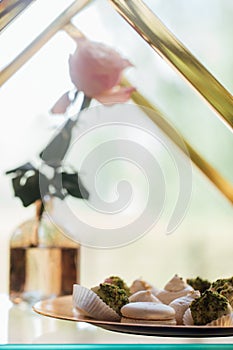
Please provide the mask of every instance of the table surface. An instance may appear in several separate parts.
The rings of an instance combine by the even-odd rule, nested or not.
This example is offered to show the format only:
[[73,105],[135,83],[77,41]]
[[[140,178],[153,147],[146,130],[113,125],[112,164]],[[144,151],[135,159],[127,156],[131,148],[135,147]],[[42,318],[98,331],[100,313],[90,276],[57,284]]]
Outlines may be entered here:
[[187,343],[224,343],[233,344],[233,337],[215,338],[178,338],[132,335],[108,331],[86,323],[66,321],[43,316],[36,313],[32,310],[32,307],[26,304],[14,305],[10,302],[7,295],[0,294],[0,344],[60,344],[64,343],[71,344],[83,344],[87,343],[91,344],[106,343],[140,344]]

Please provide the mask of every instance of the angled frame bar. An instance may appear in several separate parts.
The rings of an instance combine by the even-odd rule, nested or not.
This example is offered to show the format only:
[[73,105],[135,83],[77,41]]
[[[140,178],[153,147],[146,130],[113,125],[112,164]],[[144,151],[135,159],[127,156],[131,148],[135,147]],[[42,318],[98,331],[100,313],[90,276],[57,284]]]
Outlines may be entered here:
[[172,65],[200,94],[217,113],[221,120],[232,130],[233,126],[233,97],[218,81],[192,54],[168,29],[160,20],[145,4],[142,0],[109,0],[120,14],[140,35],[156,52]]
[[71,18],[84,8],[88,4],[93,0],[76,0],[51,23],[36,39],[32,41],[30,45],[23,50],[13,61],[0,72],[0,87],[19,69],[40,49],[60,30],[71,20]]
[[[29,46],[6,67],[0,72],[0,86],[2,85],[21,67],[55,34],[60,30],[64,30],[73,40],[83,35],[70,21],[74,15],[75,15],[93,0],[76,0],[43,31]],[[208,178],[222,193],[233,204],[233,187],[227,180],[223,178],[219,172],[215,169],[189,144],[187,140],[183,140],[188,151],[192,161]],[[184,152],[184,149],[180,145],[175,128],[168,122],[166,118],[159,109],[152,104],[142,95],[137,91],[132,94],[133,101],[140,107],[148,107],[142,110],[148,115],[155,124],[159,126],[162,131]],[[122,81],[122,85],[131,85],[125,78]],[[113,2],[126,2],[119,0],[109,0]],[[132,0],[127,1],[129,4]],[[138,4],[141,0],[137,0]]]
[[[192,161],[204,174],[225,196],[233,204],[233,186],[214,168],[192,147],[187,140],[183,138],[183,143],[182,145],[180,142],[180,136],[172,125],[158,108],[144,97],[139,91],[134,91],[131,97],[132,99],[143,111],[176,145],[185,155],[185,156],[189,156]],[[75,40],[75,39],[83,36],[82,32],[76,27],[71,23],[69,23],[63,28],[66,32],[71,38]],[[122,78],[121,85],[126,86],[131,86],[130,82],[126,78]],[[183,144],[184,144],[186,149],[185,151]]]
[[3,30],[24,11],[26,10],[28,6],[32,4],[35,0],[11,0],[9,1],[0,1],[0,32]]

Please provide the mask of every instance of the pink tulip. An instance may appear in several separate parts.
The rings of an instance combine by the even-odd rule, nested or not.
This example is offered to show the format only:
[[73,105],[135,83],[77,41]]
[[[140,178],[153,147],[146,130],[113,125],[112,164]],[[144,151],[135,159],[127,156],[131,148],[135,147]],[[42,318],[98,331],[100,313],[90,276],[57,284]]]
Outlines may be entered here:
[[[102,103],[109,104],[125,102],[130,98],[131,94],[136,89],[133,87],[124,87],[120,86],[120,82],[123,70],[128,67],[133,66],[128,60],[121,57],[120,54],[111,48],[101,43],[93,42],[85,38],[79,38],[77,41],[77,48],[73,55],[70,56],[69,61],[69,69],[71,80],[77,89],[84,92],[86,96],[93,98]],[[56,113],[64,113],[64,112],[70,103],[68,100],[68,94],[66,93],[59,99],[52,109]]]

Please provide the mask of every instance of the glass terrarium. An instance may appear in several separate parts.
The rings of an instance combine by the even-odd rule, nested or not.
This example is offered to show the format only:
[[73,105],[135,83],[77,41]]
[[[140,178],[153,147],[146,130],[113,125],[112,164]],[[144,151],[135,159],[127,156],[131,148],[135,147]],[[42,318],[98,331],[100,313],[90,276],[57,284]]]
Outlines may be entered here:
[[[178,271],[187,276],[193,276],[201,272],[213,279],[224,274],[232,274],[231,245],[224,242],[231,242],[232,204],[233,200],[231,152],[232,139],[230,132],[233,126],[232,113],[232,98],[227,90],[210,72],[215,70],[208,58],[211,47],[219,55],[212,55],[222,68],[225,61],[220,59],[221,45],[216,47],[216,37],[213,33],[201,43],[200,38],[205,30],[201,30],[199,10],[196,4],[196,18],[184,1],[179,3],[180,9],[186,10],[179,34],[182,11],[176,10],[180,15],[178,21],[169,7],[163,2],[111,0],[108,7],[113,6],[141,37],[137,37],[135,32],[126,27],[120,16],[115,18],[116,14],[101,1],[88,7],[81,14],[77,14],[91,0],[82,2],[76,1],[36,38],[14,61],[3,69],[0,75],[0,85],[4,85],[11,76],[51,39],[53,50],[56,45],[64,51],[64,46],[59,43],[67,41],[67,46],[77,43],[77,39],[86,35],[93,39],[112,43],[131,59],[136,68],[133,73],[122,78],[120,82],[121,87],[137,86],[131,97],[138,109],[143,109],[144,117],[149,122],[153,122],[182,153],[181,154],[200,170],[200,174],[194,170],[193,185],[194,189],[190,214],[183,213],[185,218],[183,227],[177,229],[176,236],[163,237],[155,234],[161,229],[166,218],[162,218],[160,227],[130,246],[114,251],[91,250],[83,246],[84,266],[88,272],[85,276],[84,284],[88,285],[113,271],[126,274],[129,279],[135,277],[135,272],[143,270],[152,279],[156,273],[161,284],[171,272]],[[78,245],[66,239],[49,220],[49,216],[44,212],[40,220],[36,218],[28,221],[16,229],[11,240],[11,274],[10,283],[11,297],[14,302],[70,293],[63,288],[66,277],[70,288],[73,283],[72,276],[79,276],[78,267],[73,271],[73,249],[77,265],[80,257]],[[46,65],[55,70],[55,84],[58,85],[59,73],[64,67],[63,60],[59,69],[54,64],[62,54],[53,54],[50,65],[41,63],[34,71],[44,71]],[[169,197],[177,183],[173,174],[165,163],[164,153],[160,152],[167,178]],[[46,90],[52,78],[40,73],[44,88],[39,94],[59,96],[55,88]],[[192,18],[199,19],[193,25],[193,37],[190,30],[190,43],[183,34],[187,32],[187,23],[192,24],[185,17],[189,13]],[[86,18],[93,13],[99,16],[93,32],[93,21],[88,28]],[[168,29],[153,11],[163,17],[159,10],[160,4],[167,16]],[[206,23],[207,18],[212,18],[215,27],[217,22],[212,11],[206,18],[203,11],[202,23]],[[86,114],[79,130],[91,128]],[[94,214],[88,212],[86,222],[93,224]],[[100,219],[95,227],[103,229],[103,216],[99,215]],[[158,181],[156,189],[150,188],[150,193],[158,198]],[[208,104],[197,101],[196,90]],[[75,231],[80,237],[80,232],[87,236],[86,230],[79,230],[73,225]],[[157,62],[153,50],[165,59]],[[210,181],[202,185],[201,173]],[[199,56],[200,61],[189,51],[188,46]],[[185,80],[195,89],[186,89]],[[30,89],[32,81],[30,71],[28,77]],[[66,215],[66,227],[72,223]],[[49,164],[50,160],[49,156],[42,159]],[[50,51],[43,51],[48,60]],[[174,72],[165,66],[168,61]],[[218,4],[214,11],[219,17]],[[120,166],[115,173],[122,175]],[[222,33],[224,40],[219,39],[219,43],[224,43],[226,39]],[[128,256],[137,257],[129,262]],[[198,38],[196,49],[194,36]],[[101,181],[103,188],[108,182]],[[63,74],[60,83],[65,83]],[[227,78],[225,85],[231,86]],[[182,144],[178,132],[182,133]],[[153,212],[155,205],[148,208]],[[180,181],[179,185],[184,185],[185,181]],[[201,61],[207,62],[206,68]],[[223,158],[223,146],[226,151]],[[69,257],[63,255],[66,250]],[[97,262],[93,270],[93,261]],[[70,276],[64,276],[68,270]],[[91,178],[96,174],[91,171]],[[168,14],[172,14],[174,19],[170,18]],[[181,192],[178,185],[178,196]],[[184,193],[188,193],[186,185]],[[222,74],[221,68],[217,74]],[[221,241],[218,240],[221,231]],[[105,136],[112,136],[105,132]],[[215,188],[220,191],[215,193]],[[41,281],[42,291],[39,285]]]

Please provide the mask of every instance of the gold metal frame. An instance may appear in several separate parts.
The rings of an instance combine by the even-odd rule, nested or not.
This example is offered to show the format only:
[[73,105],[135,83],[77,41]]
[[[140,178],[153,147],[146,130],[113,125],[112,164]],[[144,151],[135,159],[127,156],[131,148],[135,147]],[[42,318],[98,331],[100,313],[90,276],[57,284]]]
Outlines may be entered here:
[[5,0],[1,2],[0,3],[0,31],[1,31],[12,21],[26,9],[34,0]]
[[69,23],[70,19],[80,11],[93,0],[76,0],[60,15],[27,47],[7,66],[0,72],[0,87],[15,73],[37,52],[60,30],[64,28],[67,23]]
[[233,127],[233,97],[214,77],[192,54],[165,26],[153,12],[140,0],[109,0],[123,17],[143,38],[154,49],[180,73],[204,98],[214,109],[228,126],[232,129]]
[[[141,0],[108,0],[115,6],[117,10],[133,27],[148,43],[178,71],[183,75],[214,109],[226,124],[231,128],[233,127],[233,100],[230,94],[182,44],[174,36],[160,21],[153,13]],[[83,35],[69,20],[93,0],[76,0],[41,33],[29,46],[6,67],[0,73],[0,87],[47,42],[54,34],[63,29],[68,35],[74,39]],[[184,143],[189,153],[190,158],[192,161],[222,193],[228,199],[233,203],[233,186],[216,170],[184,139]],[[158,108],[149,102],[141,93],[137,91],[132,94],[133,101],[140,107],[148,107],[144,111],[176,145],[184,151],[180,144],[177,132]],[[131,85],[125,78],[122,81],[122,85]]]

